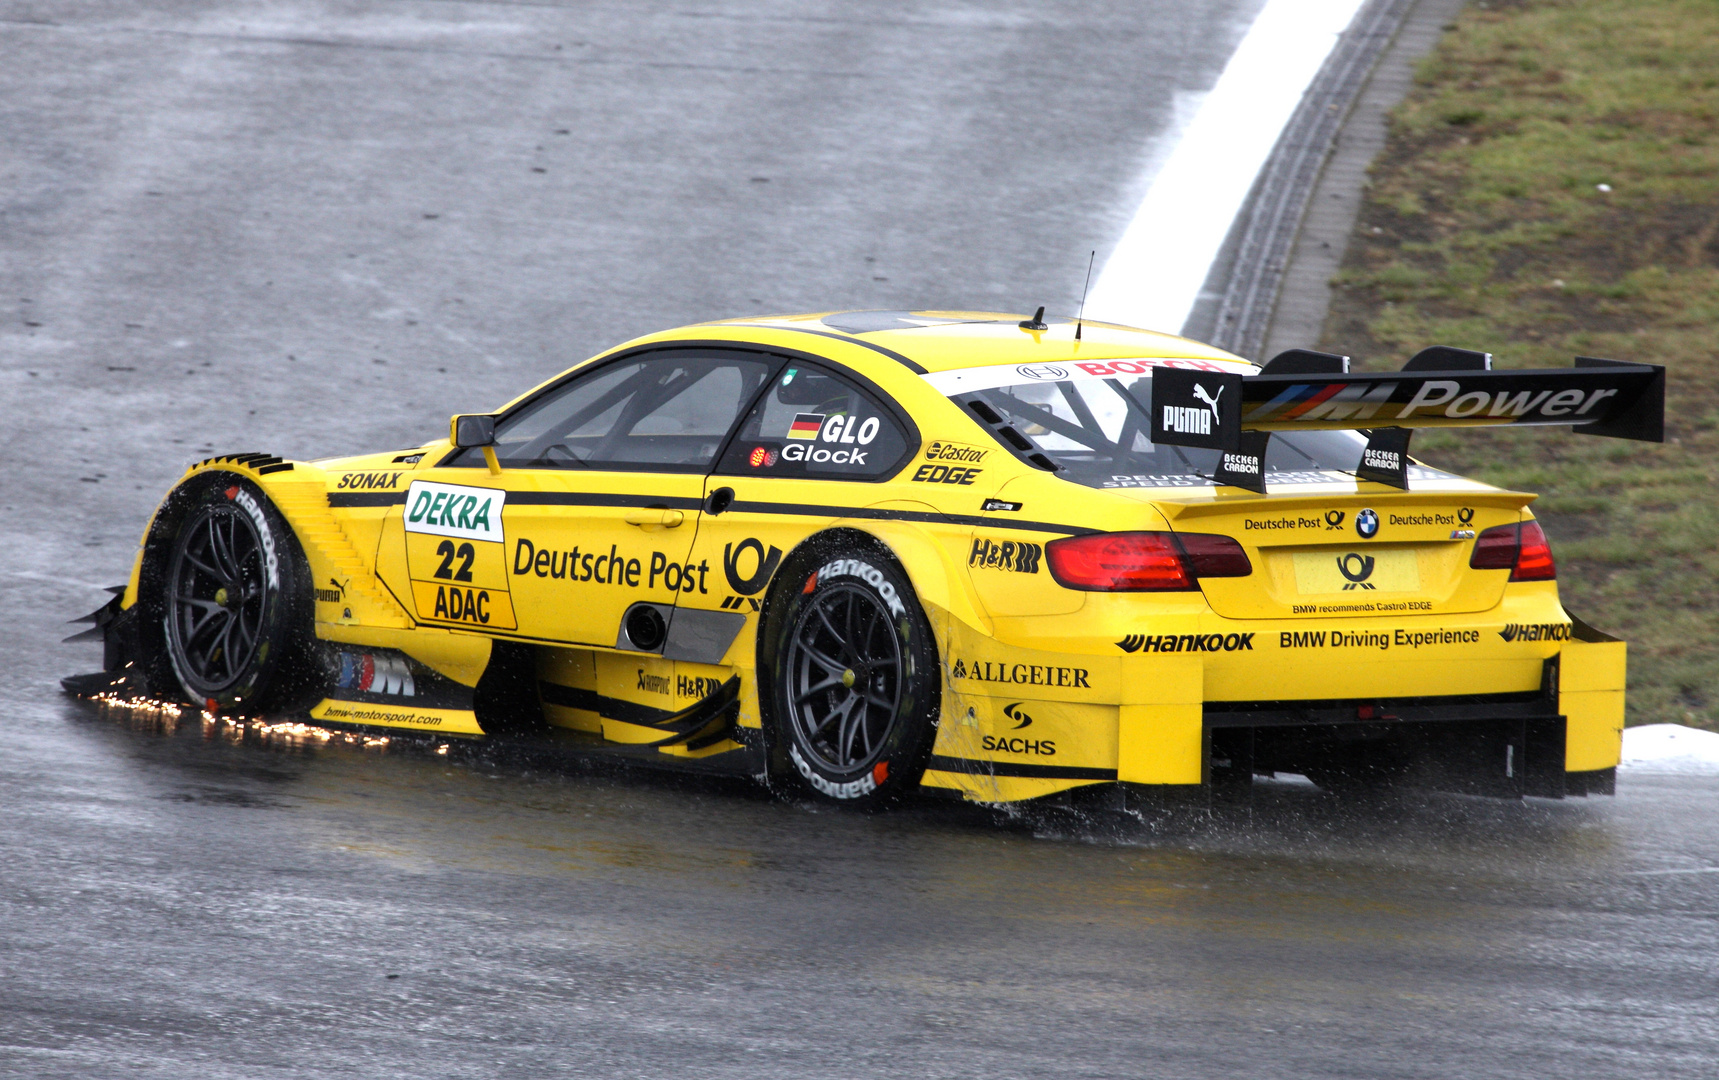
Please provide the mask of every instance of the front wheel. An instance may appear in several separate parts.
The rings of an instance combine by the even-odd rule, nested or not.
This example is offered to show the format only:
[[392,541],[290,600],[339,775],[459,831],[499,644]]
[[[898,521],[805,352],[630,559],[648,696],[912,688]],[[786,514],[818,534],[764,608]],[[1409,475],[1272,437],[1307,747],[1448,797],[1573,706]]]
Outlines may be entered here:
[[161,602],[165,652],[178,682],[191,700],[210,709],[257,712],[289,703],[310,638],[308,569],[289,526],[259,490],[237,477],[221,482],[203,481],[187,494],[189,503],[164,554]]
[[826,544],[823,558],[796,558],[797,568],[778,577],[782,593],[771,606],[766,637],[772,733],[799,783],[820,796],[853,806],[883,806],[916,787],[931,751],[938,705],[937,662],[929,625],[901,568],[869,545],[845,546],[832,558]]

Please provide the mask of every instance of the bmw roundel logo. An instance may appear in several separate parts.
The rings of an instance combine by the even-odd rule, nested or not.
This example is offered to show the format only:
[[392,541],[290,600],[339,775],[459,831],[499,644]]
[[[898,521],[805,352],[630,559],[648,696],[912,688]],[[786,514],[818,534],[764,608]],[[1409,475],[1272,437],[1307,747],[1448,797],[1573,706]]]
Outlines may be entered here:
[[1369,539],[1375,536],[1379,529],[1379,517],[1373,509],[1362,509],[1355,518],[1355,525],[1358,533],[1362,538]]

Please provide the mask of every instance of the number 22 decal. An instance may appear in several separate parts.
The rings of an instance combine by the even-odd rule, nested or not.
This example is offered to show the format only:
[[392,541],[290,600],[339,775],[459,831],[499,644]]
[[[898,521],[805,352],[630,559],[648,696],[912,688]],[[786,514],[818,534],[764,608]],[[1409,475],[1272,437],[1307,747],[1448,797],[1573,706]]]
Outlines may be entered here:
[[[456,547],[452,540],[443,540],[435,549],[437,555],[443,556],[442,562],[434,573],[434,578],[468,582],[472,581],[471,567],[475,557],[475,549],[473,543],[463,542]],[[456,558],[464,560],[457,571],[452,570],[453,563]]]

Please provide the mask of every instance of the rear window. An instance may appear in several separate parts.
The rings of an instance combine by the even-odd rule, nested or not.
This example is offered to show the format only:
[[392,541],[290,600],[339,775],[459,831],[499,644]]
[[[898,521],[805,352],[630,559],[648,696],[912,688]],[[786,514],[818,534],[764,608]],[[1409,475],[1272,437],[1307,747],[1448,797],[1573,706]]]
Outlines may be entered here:
[[[1002,366],[932,374],[926,378],[1018,453],[1042,467],[1048,460],[1065,479],[1094,488],[1137,488],[1211,486],[1220,451],[1155,444],[1149,439],[1150,366],[1163,362],[1142,360],[1088,364],[1108,373],[1094,376],[1069,365]],[[1264,464],[1269,483],[1316,483],[1353,477],[1367,440],[1353,431],[1272,433]]]

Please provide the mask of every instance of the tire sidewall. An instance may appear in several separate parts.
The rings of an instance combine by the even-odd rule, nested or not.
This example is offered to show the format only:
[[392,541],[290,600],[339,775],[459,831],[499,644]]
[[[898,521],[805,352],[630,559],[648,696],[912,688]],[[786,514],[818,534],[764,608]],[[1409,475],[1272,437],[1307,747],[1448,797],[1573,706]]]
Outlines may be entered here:
[[[177,490],[169,500],[175,512],[159,549],[157,631],[175,682],[191,702],[219,711],[255,713],[287,703],[308,668],[305,662],[310,638],[308,566],[290,526],[256,484],[233,473],[202,474]],[[257,647],[237,677],[224,687],[206,686],[186,669],[170,629],[175,562],[188,535],[212,507],[227,506],[245,519],[256,532],[266,565]]]
[[[904,571],[884,547],[863,533],[813,537],[787,560],[766,601],[758,667],[764,681],[760,693],[772,782],[842,805],[867,808],[893,804],[917,786],[931,753],[939,704],[938,663],[930,624]],[[823,593],[838,587],[859,587],[891,615],[889,626],[903,661],[900,702],[881,751],[863,769],[836,772],[807,750],[790,711],[789,639],[804,611]]]

